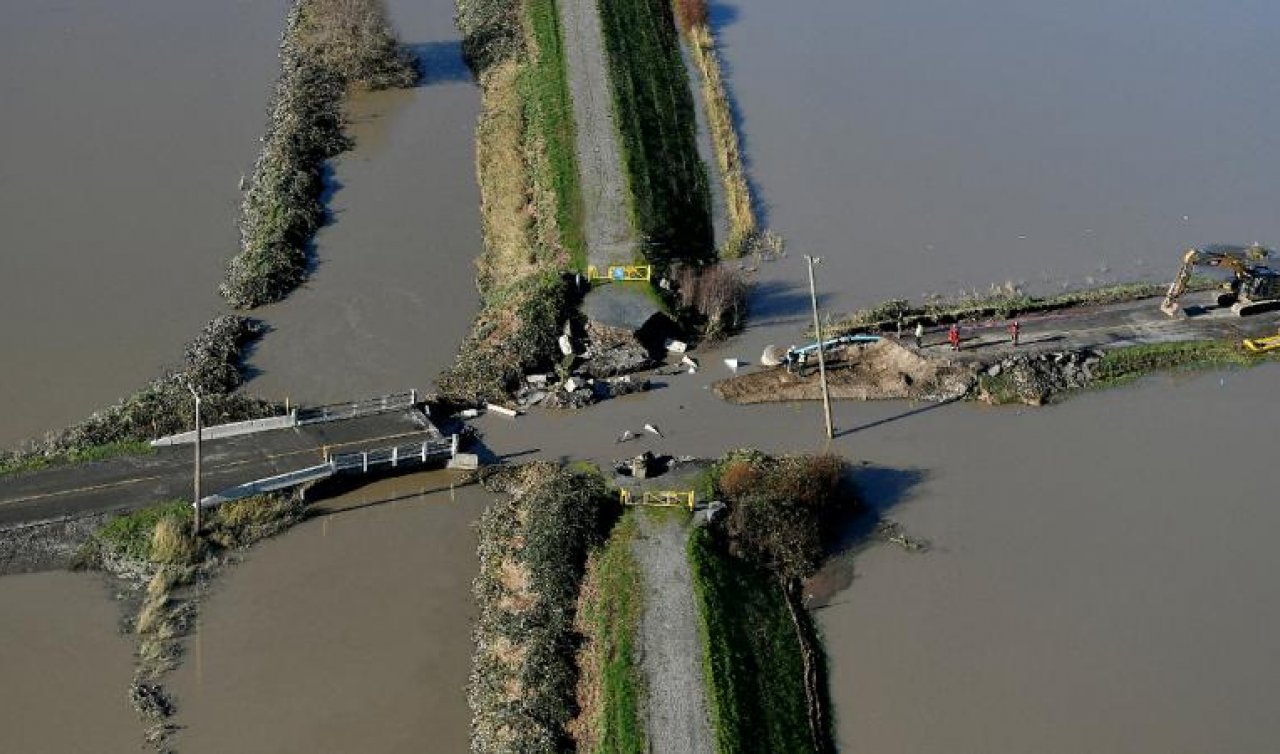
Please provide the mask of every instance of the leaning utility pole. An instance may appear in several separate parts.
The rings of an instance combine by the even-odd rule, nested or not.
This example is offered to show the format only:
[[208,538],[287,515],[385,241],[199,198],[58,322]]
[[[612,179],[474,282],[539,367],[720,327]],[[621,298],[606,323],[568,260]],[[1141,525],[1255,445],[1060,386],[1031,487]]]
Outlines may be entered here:
[[201,526],[201,470],[202,448],[201,405],[201,397],[192,385],[187,385],[195,400],[195,450],[194,473],[194,523],[193,536],[198,536]]
[[833,427],[828,388],[825,371],[824,344],[816,297],[816,288],[814,272],[814,266],[822,261],[805,253],[804,257],[808,265],[808,273],[815,333],[817,338],[817,348],[820,378],[825,420],[826,434],[828,439],[833,439]]

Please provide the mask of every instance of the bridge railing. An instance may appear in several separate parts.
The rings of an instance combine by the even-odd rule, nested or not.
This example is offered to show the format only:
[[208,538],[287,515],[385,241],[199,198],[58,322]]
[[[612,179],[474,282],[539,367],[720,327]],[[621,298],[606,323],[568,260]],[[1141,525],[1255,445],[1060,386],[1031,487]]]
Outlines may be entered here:
[[296,412],[296,424],[300,426],[308,424],[354,418],[410,408],[417,403],[418,398],[416,389],[408,391],[349,402],[298,408]]
[[350,472],[367,473],[372,470],[422,464],[431,461],[450,458],[456,454],[458,446],[456,436],[449,439],[432,439],[368,451],[349,452],[329,456],[328,463],[335,472]]

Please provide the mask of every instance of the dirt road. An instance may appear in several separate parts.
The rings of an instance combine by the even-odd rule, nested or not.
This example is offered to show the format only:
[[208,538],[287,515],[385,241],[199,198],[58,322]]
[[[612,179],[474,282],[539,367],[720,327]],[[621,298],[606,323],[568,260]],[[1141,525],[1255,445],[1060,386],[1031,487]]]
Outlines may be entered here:
[[612,95],[600,21],[595,0],[563,0],[557,4],[563,32],[570,90],[575,118],[577,155],[585,212],[585,231],[589,263],[598,267],[631,263],[635,241],[631,222],[625,177],[614,118]]
[[652,754],[684,754],[713,751],[712,736],[705,696],[702,669],[703,650],[699,635],[696,605],[687,553],[688,529],[682,518],[675,514],[640,511],[640,532],[633,545],[636,558],[642,570],[645,587],[645,602],[639,628],[639,653],[648,692],[648,712],[646,718],[646,735]]

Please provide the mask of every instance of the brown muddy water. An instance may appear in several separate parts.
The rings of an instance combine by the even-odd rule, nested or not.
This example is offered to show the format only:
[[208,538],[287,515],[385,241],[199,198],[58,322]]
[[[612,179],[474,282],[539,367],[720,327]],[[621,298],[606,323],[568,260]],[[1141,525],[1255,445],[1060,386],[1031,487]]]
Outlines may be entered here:
[[126,695],[133,670],[133,643],[119,631],[121,607],[112,600],[106,581],[98,575],[51,572],[0,578],[0,751],[28,754],[60,754],[134,751],[141,741],[141,727]]
[[1028,3],[1011,0],[950,0],[853,2],[729,0],[711,3],[711,18],[723,45],[731,90],[739,107],[751,174],[767,207],[767,223],[789,240],[791,252],[823,255],[830,303],[844,311],[895,296],[915,297],[1011,280],[1050,289],[1062,281],[1174,276],[1180,249],[1213,241],[1280,243],[1274,199],[1280,152],[1272,147],[1274,125],[1280,118],[1280,69],[1269,62],[1280,15],[1276,3],[1196,0],[1060,3]]
[[207,2],[200,0],[143,0],[127,3],[19,0],[5,5],[5,21],[0,26],[0,144],[4,144],[0,184],[0,405],[0,448],[68,424],[142,386],[165,366],[181,362],[183,346],[222,305],[215,288],[237,243],[238,180],[252,167],[277,66],[275,54],[286,6],[282,0]]
[[180,704],[178,748],[184,752],[459,752],[467,749],[470,719],[464,692],[470,666],[472,606],[469,587],[478,567],[472,523],[491,499],[475,485],[450,492],[451,472],[433,472],[380,482],[323,503],[329,513],[255,547],[220,579],[202,608],[197,633],[188,640],[184,665],[171,676],[170,685]]
[[333,161],[334,192],[329,202],[334,221],[316,236],[317,265],[307,285],[285,301],[262,311],[273,331],[254,352],[250,366],[259,374],[247,388],[264,396],[314,402],[329,402],[429,386],[437,374],[451,363],[478,307],[473,261],[481,251],[478,189],[475,180],[474,132],[480,97],[461,59],[451,0],[390,1],[391,17],[403,41],[420,53],[427,70],[427,81],[416,89],[361,95],[348,106],[356,148]]

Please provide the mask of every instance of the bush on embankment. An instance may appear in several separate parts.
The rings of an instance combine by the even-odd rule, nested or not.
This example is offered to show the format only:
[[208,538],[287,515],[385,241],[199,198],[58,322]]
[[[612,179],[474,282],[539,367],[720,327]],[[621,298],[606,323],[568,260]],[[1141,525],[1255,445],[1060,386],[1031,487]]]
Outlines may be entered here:
[[581,205],[573,143],[572,117],[554,1],[459,0],[457,17],[470,63],[480,79],[483,106],[477,129],[477,166],[485,249],[479,260],[477,281],[483,304],[455,364],[437,380],[444,394],[459,403],[501,399],[529,371],[551,369],[558,357],[557,340],[574,301],[564,276],[582,256]]
[[703,494],[713,494],[727,504],[729,511],[722,527],[699,530],[690,542],[690,556],[706,654],[704,668],[719,752],[828,751],[831,747],[822,652],[808,615],[799,605],[800,582],[814,573],[832,546],[837,521],[856,505],[856,498],[842,486],[847,464],[835,455],[772,457],[753,451],[734,451],[712,467]]
[[307,247],[324,220],[324,162],[351,145],[342,128],[341,101],[349,88],[379,89],[414,84],[419,76],[416,60],[397,45],[380,0],[297,0],[290,10],[280,48],[282,72],[277,82],[263,146],[241,204],[241,251],[230,262],[220,292],[236,308],[251,308],[282,299],[302,282],[309,268]]
[[494,482],[508,496],[485,512],[478,525],[480,571],[472,586],[478,609],[472,674],[468,694],[472,715],[471,750],[480,754],[518,751],[535,754],[573,750],[568,727],[578,711],[575,695],[577,683],[575,609],[589,551],[599,546],[617,513],[617,502],[599,475],[542,463],[503,472]]
[[242,355],[247,345],[262,334],[262,325],[259,321],[235,315],[222,315],[209,322],[198,337],[185,346],[185,367],[155,379],[138,392],[72,426],[0,458],[0,474],[6,469],[27,469],[145,450],[142,444],[155,437],[189,430],[194,427],[194,402],[189,388],[194,387],[203,396],[202,417],[206,425],[277,415],[282,410],[278,404],[233,392],[243,383]]
[[697,126],[687,73],[683,63],[670,0],[612,0],[599,5],[619,133],[632,199],[634,223],[646,240],[645,255],[657,265],[677,260],[709,260],[715,256],[707,175],[697,149]]

